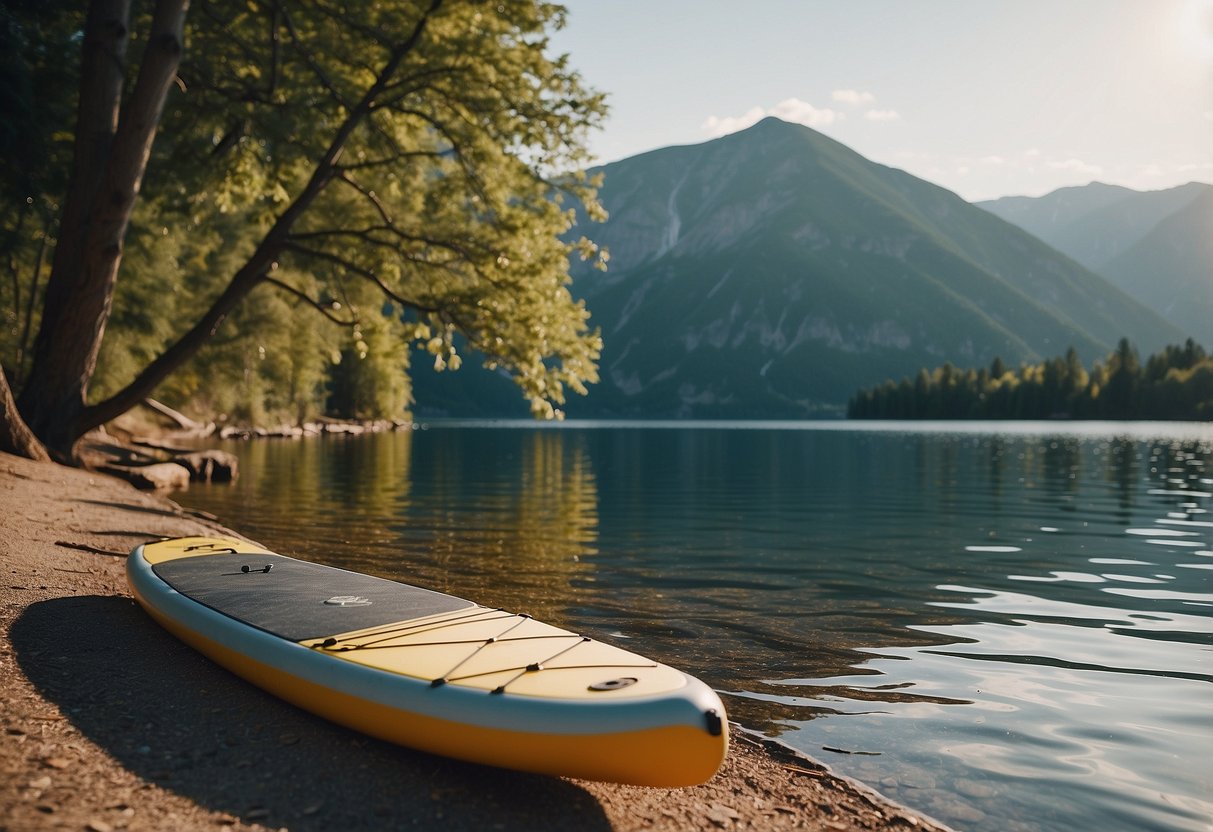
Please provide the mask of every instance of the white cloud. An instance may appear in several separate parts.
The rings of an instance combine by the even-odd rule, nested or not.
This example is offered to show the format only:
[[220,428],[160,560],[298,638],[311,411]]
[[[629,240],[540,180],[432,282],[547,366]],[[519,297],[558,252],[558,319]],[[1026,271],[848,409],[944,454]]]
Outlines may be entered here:
[[1084,175],[1100,175],[1103,171],[1102,167],[1082,161],[1076,158],[1072,158],[1061,161],[1052,160],[1046,163],[1048,167],[1055,170],[1061,170]]
[[753,107],[741,116],[719,118],[711,115],[701,126],[701,130],[705,132],[712,137],[717,137],[742,130],[755,124],[765,116],[766,112],[760,107]]
[[832,99],[837,102],[858,106],[875,102],[875,96],[869,92],[850,89],[841,89],[832,91]]
[[742,130],[755,124],[764,117],[773,116],[783,120],[813,127],[832,124],[845,118],[845,114],[828,108],[822,109],[817,108],[807,102],[794,98],[789,98],[768,109],[755,106],[740,116],[730,117],[711,116],[701,124],[701,130],[713,138]]
[[1184,172],[1184,173],[1196,171],[1213,170],[1213,162],[1205,162],[1201,163],[1188,163],[1179,165],[1176,169],[1180,172]]
[[896,110],[888,109],[876,110],[878,109],[871,109],[865,112],[864,116],[868,121],[883,122],[887,122],[899,120],[900,116]]
[[782,101],[769,111],[769,114],[785,120],[811,126],[830,124],[846,117],[842,113],[829,109],[819,109],[808,103],[795,98],[790,98]]
[[978,160],[981,164],[993,166],[1003,166],[1007,161],[1004,157],[997,155],[989,155],[982,157]]
[[1213,122],[1213,110],[1204,111],[1203,115],[1206,121]]

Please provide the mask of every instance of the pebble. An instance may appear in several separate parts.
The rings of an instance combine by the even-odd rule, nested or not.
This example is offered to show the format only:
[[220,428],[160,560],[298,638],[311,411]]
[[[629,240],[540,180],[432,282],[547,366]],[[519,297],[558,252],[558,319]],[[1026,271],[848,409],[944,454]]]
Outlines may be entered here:
[[961,778],[954,781],[952,785],[953,789],[961,794],[974,798],[984,799],[992,797],[997,794],[997,790],[989,784],[974,780]]
[[943,792],[934,792],[927,802],[927,810],[937,816],[946,816],[955,822],[976,823],[981,821],[987,817],[985,812],[963,799],[958,798],[955,794]]
[[920,772],[906,772],[897,777],[889,777],[882,780],[881,785],[888,789],[905,788],[933,790],[937,788],[937,781],[932,775]]

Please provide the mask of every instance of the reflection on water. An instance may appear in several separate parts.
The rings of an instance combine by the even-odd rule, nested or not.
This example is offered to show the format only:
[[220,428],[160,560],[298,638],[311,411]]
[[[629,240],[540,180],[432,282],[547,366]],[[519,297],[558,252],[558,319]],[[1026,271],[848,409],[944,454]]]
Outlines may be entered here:
[[279,550],[437,588],[618,640],[694,672],[729,695],[731,715],[962,829],[1208,829],[1213,815],[1213,585],[1213,430],[1193,429],[1158,438],[1159,427],[1088,435],[1072,427],[949,426],[951,430],[843,429],[819,425],[632,427],[598,425],[556,429],[442,426],[418,433],[228,446],[242,456],[242,479],[234,486],[197,489],[182,497]]
[[386,576],[469,597],[486,604],[525,610],[550,619],[558,618],[576,593],[572,577],[587,570],[586,557],[596,552],[598,496],[594,476],[584,443],[538,431],[515,437],[520,441],[504,450],[488,432],[467,433],[461,442],[431,442],[428,434],[399,433],[300,441],[233,443],[225,445],[241,457],[242,478],[233,486],[207,485],[182,495],[182,502],[219,513],[226,522],[282,552]]

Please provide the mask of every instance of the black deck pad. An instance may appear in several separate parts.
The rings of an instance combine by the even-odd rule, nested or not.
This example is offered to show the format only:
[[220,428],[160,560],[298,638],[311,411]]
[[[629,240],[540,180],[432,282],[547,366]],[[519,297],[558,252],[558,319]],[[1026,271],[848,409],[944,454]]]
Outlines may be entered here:
[[175,590],[208,607],[250,625],[294,642],[474,607],[473,602],[418,587],[273,554],[241,554],[237,553],[172,559],[152,566],[155,573]]

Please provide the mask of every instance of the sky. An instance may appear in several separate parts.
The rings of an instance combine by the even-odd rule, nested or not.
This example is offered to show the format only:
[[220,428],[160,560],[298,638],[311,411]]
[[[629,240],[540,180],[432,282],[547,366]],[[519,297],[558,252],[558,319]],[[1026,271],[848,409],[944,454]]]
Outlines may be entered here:
[[770,114],[809,125],[880,163],[901,168],[975,201],[1009,195],[1039,196],[1061,187],[1100,181],[1151,191],[1192,181],[1213,182],[1213,0],[748,0],[563,0],[569,12],[566,28],[552,37],[552,50],[568,54],[589,85],[608,94],[612,114],[589,143],[599,162],[610,162],[660,147],[698,143],[743,128]]

